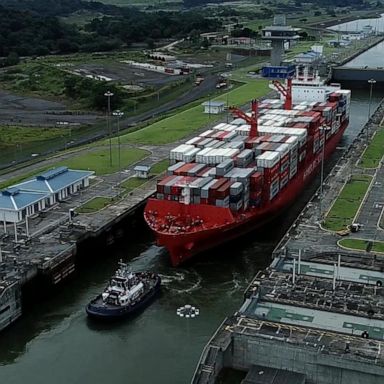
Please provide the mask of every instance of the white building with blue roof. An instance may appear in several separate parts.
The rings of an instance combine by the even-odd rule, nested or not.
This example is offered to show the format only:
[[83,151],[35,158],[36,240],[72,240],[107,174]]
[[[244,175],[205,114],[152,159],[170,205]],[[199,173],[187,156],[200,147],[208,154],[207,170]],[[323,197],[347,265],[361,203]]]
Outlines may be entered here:
[[1,191],[0,198],[0,220],[8,222],[20,222],[26,215],[30,216],[35,212],[39,211],[45,208],[45,200],[47,197],[47,193],[35,192],[26,192],[14,187],[11,187]]
[[89,177],[95,173],[93,171],[73,170],[66,167],[60,167],[50,170],[38,175],[32,179],[23,182],[1,191],[0,196],[0,221],[17,222],[22,221],[26,216],[30,216],[52,205],[89,186]]

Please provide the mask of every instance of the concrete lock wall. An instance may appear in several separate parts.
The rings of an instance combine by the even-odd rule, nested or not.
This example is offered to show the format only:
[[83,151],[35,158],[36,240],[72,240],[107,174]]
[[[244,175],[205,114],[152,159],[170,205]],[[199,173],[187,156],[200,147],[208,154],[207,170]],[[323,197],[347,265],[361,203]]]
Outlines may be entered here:
[[368,89],[367,81],[372,78],[376,80],[377,83],[376,86],[382,85],[384,82],[384,70],[382,69],[363,68],[341,67],[336,67],[332,69],[332,80],[337,81],[348,81],[359,82],[363,83],[366,87]]
[[382,384],[384,381],[384,367],[357,361],[350,358],[354,356],[349,354],[341,355],[320,353],[315,350],[301,348],[296,345],[291,345],[285,342],[260,338],[250,338],[249,335],[242,335],[236,334],[234,337],[234,344],[232,360],[233,368],[237,369],[248,370],[251,365],[259,365],[301,373],[307,376],[306,382],[310,384],[360,384],[364,383],[375,384]]

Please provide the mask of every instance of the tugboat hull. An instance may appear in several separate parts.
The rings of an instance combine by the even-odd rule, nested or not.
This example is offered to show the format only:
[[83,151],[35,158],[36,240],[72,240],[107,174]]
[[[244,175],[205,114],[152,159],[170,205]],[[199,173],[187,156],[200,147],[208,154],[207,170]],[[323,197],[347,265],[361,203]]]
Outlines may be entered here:
[[102,295],[99,295],[86,306],[86,312],[89,317],[102,320],[116,320],[126,318],[133,315],[143,309],[151,303],[160,292],[161,282],[159,276],[156,284],[143,296],[139,300],[134,303],[130,305],[122,306],[117,306],[109,304],[104,303],[102,299]]

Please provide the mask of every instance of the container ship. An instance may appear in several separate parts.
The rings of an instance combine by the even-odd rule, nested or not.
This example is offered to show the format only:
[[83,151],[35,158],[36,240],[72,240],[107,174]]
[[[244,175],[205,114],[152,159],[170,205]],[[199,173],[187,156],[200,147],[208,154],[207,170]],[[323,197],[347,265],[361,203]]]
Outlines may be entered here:
[[156,194],[148,200],[144,213],[145,220],[156,235],[158,245],[168,248],[172,266],[177,266],[195,255],[261,227],[278,216],[297,199],[301,192],[312,179],[321,165],[334,151],[348,125],[351,91],[341,89],[339,84],[326,85],[316,74],[296,70],[295,76],[286,79],[284,84],[274,80],[273,86],[280,94],[280,98],[252,102],[251,112],[247,113],[232,107],[235,119],[229,123],[221,123],[182,144],[170,151],[170,165],[164,178],[157,183]]

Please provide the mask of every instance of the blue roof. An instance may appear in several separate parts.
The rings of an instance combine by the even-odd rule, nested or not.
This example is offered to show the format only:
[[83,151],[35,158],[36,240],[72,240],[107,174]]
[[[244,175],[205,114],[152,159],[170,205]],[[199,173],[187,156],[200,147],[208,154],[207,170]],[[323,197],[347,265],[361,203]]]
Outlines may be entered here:
[[134,170],[137,171],[149,171],[151,167],[146,165],[138,165],[134,167]]
[[18,193],[19,193],[19,189],[14,187],[10,187],[1,191],[2,195],[6,196],[10,196],[15,195]]
[[39,180],[33,179],[21,183],[16,186],[18,188],[22,190],[27,191],[43,192],[50,193],[51,191],[46,181],[44,180]]
[[65,172],[60,174],[49,180],[48,179],[48,183],[54,192],[56,192],[75,183],[84,179],[90,176],[95,172],[91,171],[69,170]]
[[56,177],[57,176],[68,171],[68,168],[64,166],[61,166],[47,171],[41,174],[36,176],[36,179],[39,180],[49,180]]
[[49,194],[45,193],[28,192],[19,190],[19,191],[9,195],[6,191],[2,191],[0,195],[0,209],[15,210],[20,210],[37,202],[49,196]]
[[88,177],[94,173],[93,171],[72,170],[65,167],[59,167],[54,169],[50,170],[39,175],[34,179],[23,182],[15,186],[16,187],[24,191],[33,191],[42,192],[55,193],[67,187]]
[[[0,209],[9,209],[14,210],[15,208],[15,207],[9,195],[8,196],[6,195],[0,194]],[[2,219],[1,216],[0,219]]]

